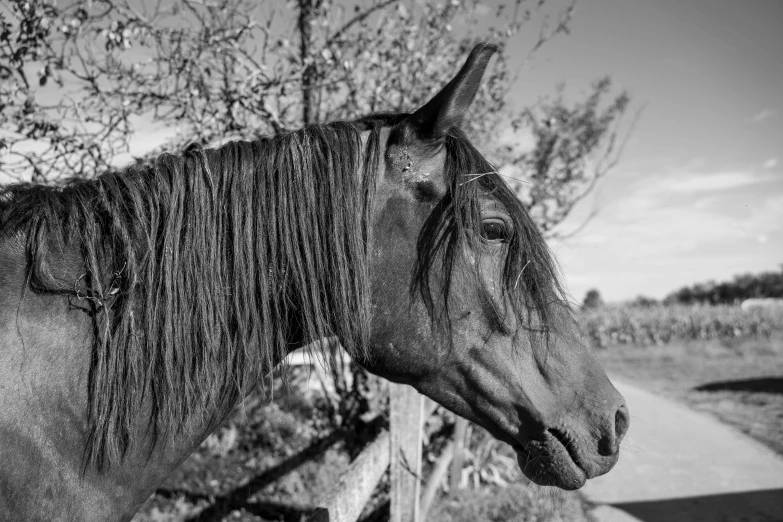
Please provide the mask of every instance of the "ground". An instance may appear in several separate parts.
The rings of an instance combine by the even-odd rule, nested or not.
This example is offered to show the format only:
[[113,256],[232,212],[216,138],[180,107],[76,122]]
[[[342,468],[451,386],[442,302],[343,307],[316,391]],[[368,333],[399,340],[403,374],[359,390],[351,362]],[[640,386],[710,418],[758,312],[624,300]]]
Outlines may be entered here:
[[644,389],[655,392],[709,414],[760,441],[783,456],[783,337],[774,337],[770,339],[726,339],[703,341],[675,342],[661,346],[636,347],[632,346],[617,346],[598,352],[600,360],[608,373],[616,375]]
[[737,521],[758,522],[783,520],[783,469],[781,421],[783,414],[779,377],[783,369],[782,344],[780,339],[701,341],[641,348],[632,346],[616,347],[600,355],[614,382],[625,396],[631,411],[631,429],[623,445],[624,456],[609,474],[589,482],[581,493],[598,506],[590,513],[602,522],[730,522]]

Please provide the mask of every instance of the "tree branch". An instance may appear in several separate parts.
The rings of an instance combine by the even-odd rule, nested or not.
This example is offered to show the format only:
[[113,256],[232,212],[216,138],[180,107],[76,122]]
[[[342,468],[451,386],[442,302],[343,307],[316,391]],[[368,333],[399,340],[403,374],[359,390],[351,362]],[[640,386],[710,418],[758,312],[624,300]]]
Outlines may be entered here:
[[400,1],[398,0],[386,0],[369,7],[364,11],[357,14],[346,23],[326,40],[326,46],[328,47],[331,45],[354,25],[363,21],[373,13],[377,11],[385,8],[393,3]]

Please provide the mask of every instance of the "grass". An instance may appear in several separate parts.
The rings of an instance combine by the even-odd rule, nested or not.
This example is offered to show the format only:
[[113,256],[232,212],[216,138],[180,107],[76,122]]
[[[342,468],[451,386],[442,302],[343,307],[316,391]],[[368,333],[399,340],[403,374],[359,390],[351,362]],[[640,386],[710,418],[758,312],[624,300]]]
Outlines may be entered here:
[[523,483],[516,483],[503,488],[489,488],[481,490],[462,490],[456,495],[444,497],[430,511],[427,521],[432,522],[587,522],[592,520],[589,514],[589,505],[584,502],[578,493],[559,490],[555,488],[532,488]]
[[552,487],[544,487],[533,484],[521,473],[514,450],[506,444],[496,440],[483,429],[472,424],[468,429],[462,475],[463,487],[456,492],[442,493],[434,502],[427,515],[427,522],[592,522],[589,512],[592,506],[585,502],[577,491],[565,491]]
[[699,340],[676,340],[661,346],[614,346],[599,352],[599,358],[607,372],[620,376],[640,387],[684,403],[697,410],[706,412],[754,438],[783,455],[783,336],[778,334],[760,338],[746,337]]

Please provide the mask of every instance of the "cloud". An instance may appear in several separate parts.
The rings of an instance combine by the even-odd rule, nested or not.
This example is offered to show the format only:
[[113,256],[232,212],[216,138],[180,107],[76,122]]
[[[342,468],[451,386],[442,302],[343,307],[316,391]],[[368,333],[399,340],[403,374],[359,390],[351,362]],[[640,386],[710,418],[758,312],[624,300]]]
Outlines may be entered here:
[[747,230],[766,231],[779,230],[783,229],[783,195],[779,194],[762,199],[754,206],[750,216],[746,221],[738,225]]
[[700,208],[684,204],[669,205],[663,196],[657,208],[634,208],[638,193],[629,193],[622,201],[622,213],[618,212],[615,205],[605,208],[588,227],[584,236],[580,234],[567,241],[552,244],[564,269],[572,296],[581,297],[588,288],[597,286],[608,299],[628,298],[638,293],[660,296],[682,284],[717,277],[726,270],[738,272],[759,262],[759,251],[752,248],[770,248],[783,229],[783,195],[755,197],[752,205],[737,204],[733,195],[708,196],[717,203]]
[[563,267],[567,285],[574,297],[581,297],[588,288],[598,287],[606,299],[625,299],[639,293],[661,297],[678,286],[749,270],[766,269],[770,257],[780,258],[779,238],[783,236],[783,179],[770,167],[771,161],[760,164],[711,171],[707,161],[692,161],[670,170],[646,173],[638,172],[621,189],[612,191],[612,197],[600,206],[598,214],[583,231],[572,238],[551,244]]
[[601,247],[612,241],[607,235],[600,233],[585,233],[583,234],[577,234],[572,240],[568,240],[573,244],[588,247]]
[[662,293],[676,286],[680,281],[697,280],[702,274],[697,267],[729,265],[727,259],[742,252],[749,259],[731,258],[737,266],[749,261],[754,254],[747,251],[754,245],[769,247],[783,231],[783,196],[780,178],[760,167],[712,172],[705,170],[705,165],[687,165],[671,171],[642,176],[606,204],[582,233],[554,247],[562,257],[570,285],[576,296],[587,287],[587,280],[602,281],[601,287],[624,296],[631,287],[647,293]]
[[752,117],[751,121],[755,123],[759,123],[777,116],[777,111],[770,109],[767,108],[763,109]]
[[768,174],[761,175],[751,171],[741,171],[729,171],[709,173],[688,173],[676,174],[669,177],[670,179],[662,186],[669,191],[679,193],[712,192],[728,190],[764,182],[772,178]]
[[[758,240],[762,236],[768,237],[771,232],[783,230],[783,195],[757,196],[751,206],[736,204],[734,195],[730,193],[718,196],[703,196],[687,204],[674,204],[662,195],[654,206],[647,194],[630,193],[619,205],[608,208],[597,217],[583,243],[577,240],[575,246],[594,246],[600,243],[599,238],[609,238],[602,246],[612,251],[616,260],[624,260],[629,263],[660,255],[676,256],[685,253],[696,253],[704,244],[727,245],[727,241]],[[709,200],[703,205],[696,205],[702,199]]]
[[687,166],[671,172],[647,175],[628,188],[624,197],[612,202],[606,212],[625,222],[634,222],[647,216],[665,209],[669,210],[676,205],[686,205],[681,201],[683,197],[689,197],[686,207],[692,210],[707,210],[715,207],[714,203],[725,197],[729,191],[772,181],[778,178],[770,172],[759,173],[752,170],[741,170],[710,172],[690,170]]
[[778,159],[776,158],[771,158],[764,162],[763,167],[767,169],[771,169],[776,167],[778,164]]

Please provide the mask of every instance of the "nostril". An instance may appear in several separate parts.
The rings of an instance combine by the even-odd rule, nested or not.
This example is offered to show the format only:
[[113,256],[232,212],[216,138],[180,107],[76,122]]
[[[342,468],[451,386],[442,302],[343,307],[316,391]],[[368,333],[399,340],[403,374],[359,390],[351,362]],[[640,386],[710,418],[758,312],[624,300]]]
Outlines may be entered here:
[[622,405],[617,411],[615,415],[615,434],[617,439],[618,445],[629,429],[630,422],[630,418],[629,414],[628,409],[626,405]]
[[628,431],[630,420],[627,407],[623,405],[616,411],[614,419],[614,429],[609,431],[606,436],[602,437],[598,446],[598,453],[603,456],[613,456],[617,454],[621,440]]
[[616,438],[612,436],[607,436],[602,438],[601,438],[598,444],[598,451],[599,455],[607,457],[615,455],[617,451],[619,445]]

